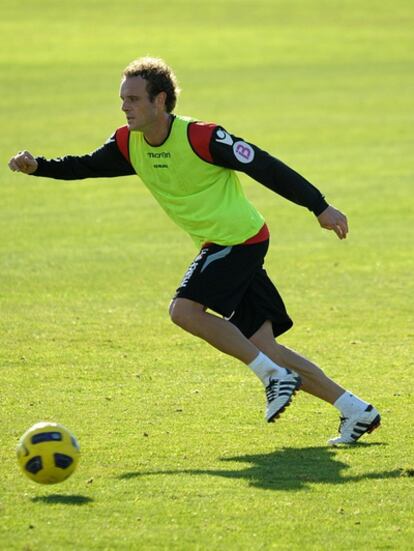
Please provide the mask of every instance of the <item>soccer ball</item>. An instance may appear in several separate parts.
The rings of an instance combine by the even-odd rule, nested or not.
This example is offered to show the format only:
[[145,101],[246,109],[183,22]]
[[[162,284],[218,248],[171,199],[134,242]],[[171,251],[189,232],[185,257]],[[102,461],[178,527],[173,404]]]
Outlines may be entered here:
[[17,447],[17,460],[24,474],[34,481],[43,484],[53,484],[61,482],[65,480],[73,473],[77,466],[80,454],[80,447],[75,437],[63,426],[57,423],[41,422],[34,425],[23,434]]

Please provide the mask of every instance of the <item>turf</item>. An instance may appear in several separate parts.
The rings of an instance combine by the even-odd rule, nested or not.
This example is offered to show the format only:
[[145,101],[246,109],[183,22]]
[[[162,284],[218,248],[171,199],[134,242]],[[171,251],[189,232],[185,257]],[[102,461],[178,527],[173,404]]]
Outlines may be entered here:
[[[304,1],[173,1],[169,3],[45,0],[40,3],[3,0],[0,27],[2,33],[0,99],[2,116],[1,151],[0,285],[1,315],[0,550],[270,549],[411,549],[413,537],[412,347],[413,329],[412,189],[413,169],[413,8],[411,2]],[[7,171],[7,159],[21,148],[50,157],[66,153],[83,153],[98,147],[123,121],[117,98],[120,72],[131,59],[147,53],[163,57],[175,68],[183,89],[178,112],[215,121],[276,155],[312,180],[349,217],[351,234],[345,243],[320,229],[312,215],[243,177],[246,192],[266,217],[273,236],[266,266],[279,287],[296,324],[282,341],[312,358],[339,382],[378,406],[383,416],[383,427],[352,449],[328,449],[325,441],[337,431],[336,410],[302,393],[274,426],[263,423],[263,391],[245,367],[172,326],[167,314],[169,300],[195,250],[187,237],[175,229],[136,178],[65,183],[24,177]],[[18,438],[33,423],[46,419],[61,422],[76,433],[82,448],[81,465],[73,477],[60,486],[39,487],[20,474],[13,454]]]

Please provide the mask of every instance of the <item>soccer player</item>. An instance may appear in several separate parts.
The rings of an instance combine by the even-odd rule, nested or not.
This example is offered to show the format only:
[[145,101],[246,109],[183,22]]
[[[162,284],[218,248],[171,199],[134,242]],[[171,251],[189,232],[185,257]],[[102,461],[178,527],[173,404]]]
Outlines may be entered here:
[[293,323],[278,292],[263,267],[269,241],[269,230],[262,216],[245,196],[235,171],[240,171],[287,199],[311,210],[322,228],[333,230],[339,239],[345,239],[349,230],[345,215],[327,203],[319,190],[288,166],[251,143],[230,133],[221,126],[173,114],[179,90],[174,73],[161,59],[146,57],[131,62],[123,72],[120,94],[127,125],[117,129],[104,145],[88,155],[64,157],[48,160],[25,151],[18,153],[9,162],[10,169],[35,176],[67,180],[103,177],[116,177],[137,174],[170,218],[191,236],[200,251],[184,275],[170,306],[170,317],[175,324],[249,366],[264,385],[267,403],[265,418],[267,422],[274,422],[288,405],[299,388],[335,406],[340,412],[339,436],[330,440],[330,444],[351,444],[380,425],[380,416],[375,407],[347,391],[332,380],[314,363],[276,341]]

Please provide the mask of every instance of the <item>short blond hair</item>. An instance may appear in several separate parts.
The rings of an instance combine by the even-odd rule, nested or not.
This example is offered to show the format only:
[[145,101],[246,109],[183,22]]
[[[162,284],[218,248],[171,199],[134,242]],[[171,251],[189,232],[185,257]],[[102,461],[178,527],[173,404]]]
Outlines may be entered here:
[[162,92],[166,92],[166,110],[169,114],[174,110],[180,90],[178,84],[175,74],[169,66],[161,58],[147,57],[143,57],[133,61],[127,66],[123,72],[123,77],[126,78],[137,76],[141,77],[147,81],[146,87],[150,101],[154,100],[155,96]]

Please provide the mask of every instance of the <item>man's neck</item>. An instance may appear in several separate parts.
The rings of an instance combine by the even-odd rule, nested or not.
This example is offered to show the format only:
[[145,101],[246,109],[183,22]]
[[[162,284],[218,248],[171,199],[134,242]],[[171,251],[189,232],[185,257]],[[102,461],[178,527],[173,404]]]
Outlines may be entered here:
[[145,139],[149,145],[154,146],[158,146],[164,143],[167,138],[169,134],[173,118],[169,113],[164,113],[162,117],[158,123],[149,129],[144,131],[144,135]]

